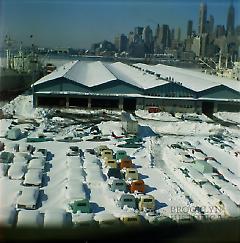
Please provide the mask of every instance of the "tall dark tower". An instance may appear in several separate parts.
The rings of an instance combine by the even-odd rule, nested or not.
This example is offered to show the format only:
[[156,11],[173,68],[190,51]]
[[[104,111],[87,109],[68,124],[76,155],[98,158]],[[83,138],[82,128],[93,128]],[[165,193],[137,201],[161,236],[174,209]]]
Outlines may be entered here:
[[234,34],[234,26],[235,12],[232,2],[230,6],[229,6],[227,18],[227,34]]
[[199,35],[200,35],[204,33],[206,33],[206,29],[207,13],[207,5],[203,3],[200,4],[199,17],[199,30],[198,28]]
[[193,25],[193,21],[191,20],[189,20],[187,26],[187,37],[191,37],[192,36],[192,32],[193,28],[192,29]]

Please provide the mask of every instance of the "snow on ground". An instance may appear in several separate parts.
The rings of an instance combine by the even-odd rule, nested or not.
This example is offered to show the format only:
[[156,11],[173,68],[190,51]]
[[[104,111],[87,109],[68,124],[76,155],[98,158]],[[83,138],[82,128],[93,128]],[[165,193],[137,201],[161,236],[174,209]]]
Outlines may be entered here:
[[227,121],[234,122],[240,124],[240,117],[239,112],[218,112],[213,114],[220,119],[225,120],[223,121]]
[[[238,198],[232,196],[231,189],[240,194],[240,170],[239,161],[240,155],[236,156],[235,152],[240,150],[240,131],[235,127],[230,128],[213,123],[193,121],[183,121],[174,117],[167,113],[163,113],[156,115],[149,114],[145,111],[138,111],[139,128],[139,134],[144,140],[142,147],[138,148],[124,148],[133,161],[134,166],[138,171],[140,179],[143,179],[146,186],[146,194],[152,195],[156,200],[156,213],[168,216],[175,219],[185,213],[197,217],[208,216],[209,210],[218,206],[218,198],[223,198],[227,202],[225,206],[232,209],[230,213],[225,210],[218,212],[225,217],[240,215],[239,210]],[[109,138],[109,141],[86,141],[93,136],[88,128],[83,129],[84,136],[82,141],[72,143],[55,141],[32,143],[36,148],[46,148],[50,153],[44,169],[37,210],[44,213],[48,209],[58,208],[70,211],[68,206],[69,200],[66,196],[69,166],[66,161],[70,158],[66,155],[70,145],[79,146],[85,153],[83,160],[83,165],[78,164],[86,174],[86,179],[81,174],[80,178],[83,182],[87,197],[90,201],[91,207],[94,214],[98,214],[104,211],[112,213],[116,216],[122,215],[125,211],[134,211],[129,209],[122,209],[116,205],[116,198],[123,193],[110,191],[107,179],[104,173],[103,163],[95,166],[95,170],[100,172],[101,181],[96,181],[96,178],[89,177],[93,165],[89,165],[86,149],[92,149],[100,145],[106,145],[115,152],[123,148],[116,147],[123,139],[112,138],[112,132],[119,137],[122,133],[121,122],[117,121],[100,121],[98,126],[105,138]],[[216,195],[209,196],[206,190],[199,184],[193,182],[194,178],[187,177],[181,170],[193,164],[182,162],[182,151],[169,146],[184,141],[189,142],[208,156],[214,157],[216,161],[206,161],[220,173],[224,180],[217,180],[210,174],[206,175],[202,174],[205,179],[209,180],[210,188],[214,188],[212,183],[219,183],[218,186],[229,184],[230,188],[222,192],[215,189]],[[46,115],[52,110],[38,109],[32,108],[31,96],[23,94],[2,108],[7,113],[11,113],[15,110],[15,118],[39,118],[42,122],[35,132],[42,132],[45,126],[51,123],[59,127],[71,120],[56,117],[50,121]],[[0,179],[1,196],[1,206],[11,206],[15,207],[19,192],[24,187],[21,180],[12,180],[3,175]],[[210,144],[207,139],[209,135],[220,133],[227,136],[232,142],[232,148],[221,148],[216,144]],[[59,132],[45,133],[49,137],[55,138],[60,135],[66,135],[76,130],[77,125],[70,125],[64,128],[60,128]],[[19,143],[20,147],[27,143],[25,137],[15,142],[2,137],[0,141],[5,143],[7,149],[12,150],[14,144]],[[11,119],[2,119],[0,122],[2,134],[11,124]],[[185,149],[184,153],[192,155],[190,149]],[[144,212],[135,211],[146,217]],[[114,115],[119,116],[116,112]]]

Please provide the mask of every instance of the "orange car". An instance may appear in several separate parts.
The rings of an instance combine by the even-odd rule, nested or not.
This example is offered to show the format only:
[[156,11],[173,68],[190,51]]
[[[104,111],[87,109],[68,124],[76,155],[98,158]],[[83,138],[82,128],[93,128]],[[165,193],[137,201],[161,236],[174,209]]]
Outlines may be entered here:
[[120,169],[127,168],[132,168],[132,160],[128,157],[121,159],[120,165]]
[[145,188],[144,181],[142,180],[134,180],[134,182],[133,180],[129,186],[129,191],[132,193],[136,192],[135,191],[143,193],[145,192]]

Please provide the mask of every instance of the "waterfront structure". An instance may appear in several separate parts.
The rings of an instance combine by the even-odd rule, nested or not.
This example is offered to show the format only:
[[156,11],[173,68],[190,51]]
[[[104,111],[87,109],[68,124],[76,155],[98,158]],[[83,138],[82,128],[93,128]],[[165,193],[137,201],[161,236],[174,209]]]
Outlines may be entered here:
[[132,110],[147,108],[153,106],[157,106],[161,110],[171,112],[199,112],[210,113],[223,110],[240,111],[240,90],[238,82],[224,78],[213,76],[190,70],[168,66],[160,64],[152,66],[141,63],[132,65],[124,64],[120,62],[112,63],[74,61],[64,65],[48,75],[42,78],[32,85],[34,106],[69,107],[76,107],[94,109],[105,108],[109,109]]

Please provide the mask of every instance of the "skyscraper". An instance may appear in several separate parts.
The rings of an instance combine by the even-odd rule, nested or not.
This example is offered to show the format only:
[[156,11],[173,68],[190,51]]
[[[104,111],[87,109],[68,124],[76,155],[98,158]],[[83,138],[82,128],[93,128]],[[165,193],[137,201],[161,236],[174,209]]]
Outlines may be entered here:
[[214,30],[214,19],[213,15],[210,15],[208,20],[207,22],[207,24],[208,22],[206,31],[208,34],[212,34]]
[[206,29],[207,13],[207,5],[203,3],[200,4],[199,17],[199,26],[198,30],[199,34],[200,35],[204,33],[206,33]]
[[191,20],[189,20],[187,26],[187,37],[191,37],[192,36],[192,32],[193,28],[192,30],[193,25],[193,21]]
[[228,11],[227,20],[227,34],[234,34],[234,21],[235,15],[234,13],[235,11],[233,6],[232,3],[229,7]]
[[153,47],[152,49],[153,43],[153,36],[152,29],[148,26],[146,26],[143,30],[142,37],[144,42],[145,48],[145,52],[147,53],[151,53],[153,50],[152,51]]

